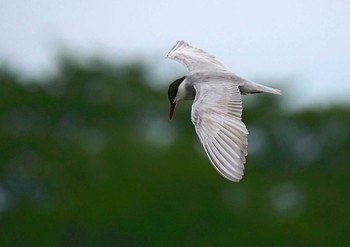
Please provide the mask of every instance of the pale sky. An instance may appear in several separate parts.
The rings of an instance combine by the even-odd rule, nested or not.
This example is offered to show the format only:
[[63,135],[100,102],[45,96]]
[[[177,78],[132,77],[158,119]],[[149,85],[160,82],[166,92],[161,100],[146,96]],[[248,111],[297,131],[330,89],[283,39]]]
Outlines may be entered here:
[[194,46],[201,48],[214,55],[231,70],[241,76],[270,85],[278,81],[287,99],[299,106],[308,106],[316,103],[324,106],[331,102],[346,101],[350,104],[350,1],[344,0],[311,1],[307,0],[284,1],[270,0],[260,1],[256,0],[236,1],[223,0],[211,1],[190,1],[186,0],[168,1],[153,0],[145,1],[91,0],[61,1],[45,0],[0,0],[0,60],[28,73],[46,72],[54,67],[54,57],[62,45],[82,54],[92,54],[101,53],[117,59],[135,58],[139,56],[143,59],[155,61],[155,65],[164,68],[174,68],[176,72],[181,66],[163,58],[177,40],[182,39]]

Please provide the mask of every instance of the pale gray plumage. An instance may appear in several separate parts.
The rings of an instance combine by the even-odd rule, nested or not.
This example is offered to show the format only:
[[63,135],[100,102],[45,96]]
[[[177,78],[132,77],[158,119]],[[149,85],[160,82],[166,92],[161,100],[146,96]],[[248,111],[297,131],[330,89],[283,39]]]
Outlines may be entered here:
[[241,94],[264,92],[276,94],[281,94],[280,90],[272,88],[246,80],[229,71],[213,56],[200,49],[195,48],[182,41],[178,41],[165,57],[176,60],[186,66],[188,70],[188,75],[179,83],[178,81],[176,96],[174,100],[175,105],[182,100],[194,100],[192,107],[192,121],[195,127],[196,132],[211,162],[217,171],[224,177],[229,180],[237,182],[241,179],[243,175],[244,165],[246,161],[248,140],[247,139],[248,131],[241,119],[242,113],[242,109]]

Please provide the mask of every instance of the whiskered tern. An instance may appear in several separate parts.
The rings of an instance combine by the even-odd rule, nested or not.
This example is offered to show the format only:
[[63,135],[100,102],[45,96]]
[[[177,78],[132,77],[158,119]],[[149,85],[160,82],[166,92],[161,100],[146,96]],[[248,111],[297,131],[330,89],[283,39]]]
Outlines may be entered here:
[[188,74],[178,79],[171,83],[168,89],[168,97],[171,105],[169,118],[172,119],[174,111],[176,105],[183,100],[194,100],[192,107],[191,118],[198,136],[210,161],[214,167],[222,176],[231,181],[237,182],[241,180],[243,175],[244,165],[246,161],[248,141],[247,139],[248,131],[241,118],[242,114],[242,106],[241,95],[260,93],[268,93],[282,95],[280,90],[265,86],[245,79],[236,75],[225,68],[223,64],[216,60],[215,57],[200,49],[192,47],[187,43],[179,40],[166,56],[166,58],[174,59],[184,65],[188,70]]

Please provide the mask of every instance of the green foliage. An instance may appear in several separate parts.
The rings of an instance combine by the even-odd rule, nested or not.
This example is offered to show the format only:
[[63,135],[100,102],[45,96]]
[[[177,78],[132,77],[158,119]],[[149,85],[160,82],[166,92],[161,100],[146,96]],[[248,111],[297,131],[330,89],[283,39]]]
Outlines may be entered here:
[[168,121],[168,104],[166,92],[154,91],[150,84],[146,65],[136,63],[125,65],[107,63],[100,59],[92,59],[83,63],[67,57],[61,60],[58,74],[35,80],[23,80],[6,68],[0,69],[0,153],[0,246],[261,246],[349,246],[350,238],[347,232],[350,227],[349,169],[350,149],[350,108],[313,109],[292,113],[284,111],[279,101],[281,97],[270,95],[255,95],[253,101],[246,105],[243,118],[249,129],[249,153],[244,179],[239,183],[232,183],[221,178],[211,166],[199,144],[190,120],[190,104],[185,103],[178,107],[172,122]]

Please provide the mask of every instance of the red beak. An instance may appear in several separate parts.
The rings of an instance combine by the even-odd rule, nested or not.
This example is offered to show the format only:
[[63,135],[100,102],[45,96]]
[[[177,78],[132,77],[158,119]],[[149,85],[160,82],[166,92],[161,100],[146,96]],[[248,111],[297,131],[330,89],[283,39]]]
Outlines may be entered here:
[[175,100],[174,103],[171,104],[170,110],[169,119],[172,120],[173,115],[176,104]]

